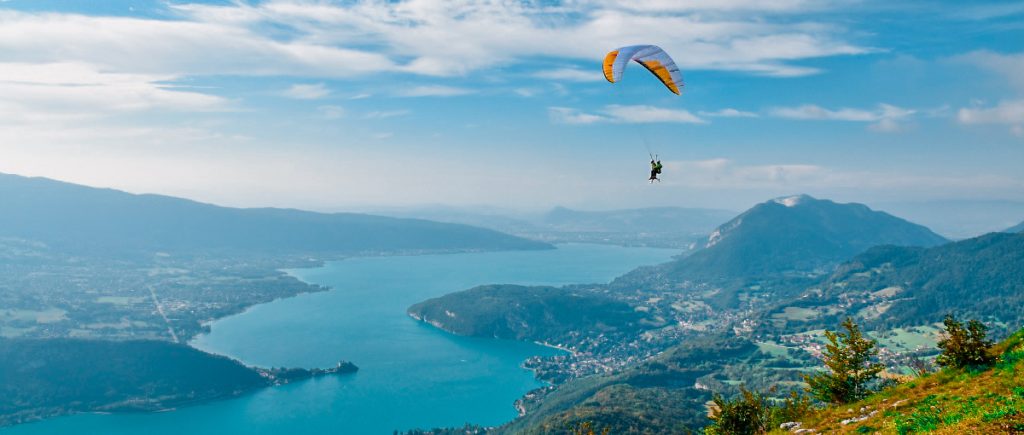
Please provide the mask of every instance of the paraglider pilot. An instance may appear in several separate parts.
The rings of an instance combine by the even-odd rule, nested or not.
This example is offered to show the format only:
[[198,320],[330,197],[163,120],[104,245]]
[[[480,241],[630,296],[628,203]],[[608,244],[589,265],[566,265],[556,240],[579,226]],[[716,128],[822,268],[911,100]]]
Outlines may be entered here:
[[650,175],[649,182],[652,183],[656,180],[660,182],[661,180],[656,176],[661,173],[663,167],[659,159],[656,161],[652,159],[650,163],[651,165],[651,170]]

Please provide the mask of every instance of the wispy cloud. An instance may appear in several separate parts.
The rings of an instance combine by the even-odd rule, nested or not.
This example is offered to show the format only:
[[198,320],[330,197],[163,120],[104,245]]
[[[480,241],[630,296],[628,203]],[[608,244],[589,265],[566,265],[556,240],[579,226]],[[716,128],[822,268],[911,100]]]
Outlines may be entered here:
[[476,91],[471,89],[441,85],[423,85],[397,91],[396,95],[403,97],[445,97],[462,96],[476,93]]
[[344,108],[339,106],[333,105],[319,106],[318,109],[324,118],[329,119],[338,119],[344,117],[346,112]]
[[282,93],[283,96],[296,99],[319,99],[330,95],[331,91],[322,83],[318,83],[316,84],[294,84]]
[[404,110],[377,111],[373,111],[367,112],[364,116],[364,118],[369,119],[383,119],[403,116],[408,115],[411,111],[402,109]]
[[591,124],[601,122],[607,122],[609,119],[603,116],[581,112],[576,109],[564,107],[548,107],[549,116],[552,122],[563,124]]
[[854,122],[864,122],[873,123],[869,127],[872,131],[883,132],[893,132],[902,130],[901,121],[905,120],[915,114],[916,110],[903,108],[887,104],[880,104],[874,109],[841,108],[837,109],[828,109],[811,104],[794,107],[777,107],[769,109],[767,113],[771,116],[788,119],[799,120],[841,121]]
[[940,189],[970,192],[974,189],[1010,190],[1024,188],[1024,179],[996,175],[916,174],[911,172],[871,171],[853,171],[813,164],[795,163],[765,164],[745,164],[725,158],[689,161],[665,161],[665,182],[700,189],[742,190],[751,189],[781,189],[789,191],[811,191],[821,189],[852,189],[857,191],[902,189],[920,191],[932,191]]
[[[547,4],[528,2],[484,2],[360,1],[336,3],[278,0],[252,4],[240,2],[228,5],[178,4],[168,6],[177,19],[169,20],[120,17],[101,17],[64,13],[38,14],[8,11],[0,12],[0,50],[9,59],[32,61],[72,60],[101,64],[119,71],[185,74],[282,75],[300,77],[342,77],[383,71],[444,76],[454,76],[534,58],[554,58],[592,61],[617,44],[638,39],[637,29],[643,29],[643,40],[656,41],[670,52],[686,54],[675,59],[683,68],[737,71],[776,76],[812,75],[817,69],[791,64],[798,60],[867,53],[873,49],[846,41],[843,27],[788,17],[784,20],[752,15],[750,11],[794,11],[806,5],[801,1],[757,2],[750,1],[696,2],[650,1],[623,6],[622,2],[570,1]],[[562,80],[583,79],[582,75],[562,70]],[[263,31],[270,26],[284,30],[271,37]]]
[[575,68],[558,68],[560,69],[545,70],[535,73],[534,77],[545,79],[566,81],[587,82],[595,82],[604,80],[604,76],[596,69],[587,71]]
[[741,118],[755,118],[759,116],[758,114],[751,112],[738,110],[731,108],[725,108],[715,111],[700,111],[698,115],[709,117]]
[[988,124],[998,124],[1010,126],[1010,132],[1019,137],[1024,137],[1024,100],[1008,100],[991,107],[981,107],[961,108],[957,113],[957,119],[960,123],[969,125]]
[[688,12],[731,11],[782,12],[799,12],[803,13],[823,6],[821,2],[806,0],[776,0],[772,1],[758,0],[719,0],[715,1],[697,0],[635,0],[628,2],[622,2],[610,0],[601,0],[600,3],[613,7],[617,7],[625,9],[649,12]]
[[607,105],[598,113],[586,113],[573,108],[559,107],[549,107],[549,117],[553,122],[567,124],[589,124],[601,122],[624,123],[693,123],[700,124],[708,122],[684,109],[669,109],[643,105]]
[[630,106],[622,105],[610,105],[605,107],[604,113],[614,120],[619,122],[634,123],[706,123],[706,121],[683,109],[669,109],[643,105],[634,105]]
[[89,64],[69,62],[40,64],[26,63],[0,63],[0,94],[8,105],[19,105],[29,111],[49,112],[56,114],[83,113],[91,116],[112,112],[151,110],[210,111],[228,109],[229,101],[221,97],[193,91],[172,84],[178,77],[171,75],[112,73]]
[[1019,92],[1024,92],[1024,53],[1002,54],[984,50],[970,52],[970,53],[952,58],[957,61],[966,62],[996,73],[1002,76]]

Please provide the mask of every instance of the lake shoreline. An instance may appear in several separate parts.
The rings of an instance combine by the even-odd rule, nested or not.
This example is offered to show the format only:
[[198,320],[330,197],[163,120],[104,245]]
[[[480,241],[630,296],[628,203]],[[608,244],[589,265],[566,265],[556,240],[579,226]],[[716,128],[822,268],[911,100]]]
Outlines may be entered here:
[[[409,304],[489,282],[511,282],[526,285],[565,285],[609,280],[635,267],[667,261],[676,251],[575,243],[558,245],[556,250],[500,251],[390,256],[373,255],[329,259],[315,266],[310,261],[276,271],[324,291],[304,292],[249,306],[243,312],[206,321],[208,330],[189,339],[189,347],[228,357],[251,367],[322,367],[338,358],[353,360],[361,369],[356,375],[311,382],[296,382],[284,388],[260,388],[240,397],[158,413],[100,415],[60,418],[18,433],[33,434],[58,428],[85,427],[92,431],[121,435],[154,428],[152,435],[168,435],[172,429],[184,427],[199,435],[221,433],[225,430],[278,431],[301,424],[309,435],[340,426],[353,433],[373,433],[422,427],[444,427],[471,421],[487,426],[497,426],[514,419],[520,412],[514,405],[533,390],[550,388],[550,384],[537,378],[535,370],[522,364],[532,356],[571,354],[571,350],[548,343],[458,336],[406,315]],[[394,415],[395,406],[414,411]]]

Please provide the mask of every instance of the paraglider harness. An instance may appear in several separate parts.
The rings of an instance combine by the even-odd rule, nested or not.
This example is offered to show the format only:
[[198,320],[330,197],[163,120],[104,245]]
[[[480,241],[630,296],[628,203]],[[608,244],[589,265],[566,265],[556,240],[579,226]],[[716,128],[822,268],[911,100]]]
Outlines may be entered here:
[[657,175],[661,174],[662,170],[662,165],[659,159],[652,155],[651,165],[651,171],[649,181],[653,183],[654,180],[661,181],[657,176]]

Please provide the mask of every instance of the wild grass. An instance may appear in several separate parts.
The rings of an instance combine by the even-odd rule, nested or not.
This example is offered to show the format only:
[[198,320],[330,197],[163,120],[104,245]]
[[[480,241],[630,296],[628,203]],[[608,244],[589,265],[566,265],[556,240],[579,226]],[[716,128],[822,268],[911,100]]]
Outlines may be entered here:
[[[1001,434],[1024,433],[1024,329],[993,347],[993,352],[1001,356],[998,362],[989,369],[966,370],[946,369],[879,392],[858,403],[821,409],[813,412],[802,421],[802,428],[813,428],[822,433],[854,434],[861,433],[897,434],[901,435],[927,433],[946,434]],[[870,415],[873,410],[878,412],[862,421],[841,424],[845,420]],[[777,429],[773,433],[786,433]]]

